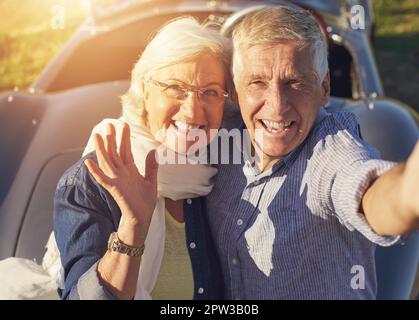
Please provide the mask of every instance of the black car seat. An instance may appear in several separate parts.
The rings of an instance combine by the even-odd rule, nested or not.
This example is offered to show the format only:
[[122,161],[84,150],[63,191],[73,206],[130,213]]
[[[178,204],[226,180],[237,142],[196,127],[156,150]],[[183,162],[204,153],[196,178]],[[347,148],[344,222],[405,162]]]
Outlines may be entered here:
[[[19,94],[10,104],[13,111],[2,112],[1,123],[1,144],[2,148],[0,172],[0,177],[7,177],[0,182],[3,199],[0,208],[0,260],[12,256],[34,259],[40,264],[45,251],[44,247],[53,228],[52,217],[53,197],[57,183],[63,172],[79,159],[93,127],[104,118],[118,118],[121,113],[121,104],[118,98],[128,89],[128,82],[112,82],[92,85],[40,97],[32,95]],[[5,141],[3,137],[9,137],[12,133],[13,143]]]

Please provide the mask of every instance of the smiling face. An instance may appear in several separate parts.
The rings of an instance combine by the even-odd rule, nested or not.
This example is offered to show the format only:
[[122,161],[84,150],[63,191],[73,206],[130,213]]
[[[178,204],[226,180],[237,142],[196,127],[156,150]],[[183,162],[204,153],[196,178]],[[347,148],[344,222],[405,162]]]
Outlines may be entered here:
[[[215,88],[225,89],[225,80],[224,69],[222,63],[212,55],[205,53],[200,55],[194,60],[160,69],[152,74],[153,83],[147,83],[145,86],[145,107],[147,114],[147,119],[150,130],[154,137],[168,148],[180,153],[185,153],[196,141],[188,141],[187,136],[195,130],[200,129],[201,133],[205,133],[207,138],[206,143],[210,143],[210,129],[216,129],[220,128],[223,112],[224,101],[222,100],[216,103],[207,103],[200,98],[196,92],[190,93],[186,98],[182,99],[171,96],[177,85],[181,85],[192,86],[196,88],[206,87],[210,89]],[[168,89],[155,84],[162,83],[170,85]]]
[[246,49],[242,49],[235,61],[234,73],[234,80],[243,119],[251,135],[252,142],[256,149],[259,144],[255,142],[255,131],[259,129],[263,137],[262,158],[260,169],[265,170],[299,146],[309,134],[321,106],[326,104],[329,91],[329,76],[325,77],[324,81],[320,83],[315,74],[311,50],[307,47],[301,48],[296,41],[284,41],[274,45],[256,45]]

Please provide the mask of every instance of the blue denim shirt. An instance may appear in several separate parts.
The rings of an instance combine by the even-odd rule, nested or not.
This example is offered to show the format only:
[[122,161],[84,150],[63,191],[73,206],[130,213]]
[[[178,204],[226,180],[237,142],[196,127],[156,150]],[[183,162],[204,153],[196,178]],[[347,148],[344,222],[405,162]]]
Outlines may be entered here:
[[[64,173],[59,182],[54,197],[54,230],[58,247],[61,254],[61,262],[63,267],[64,287],[59,293],[62,299],[115,299],[110,292],[103,287],[97,273],[97,263],[106,252],[109,235],[117,229],[121,216],[120,209],[110,194],[92,177],[84,163],[84,159],[91,159],[97,162],[96,155],[92,152],[81,159]],[[191,260],[194,284],[194,299],[221,299],[223,290],[219,262],[213,244],[207,221],[205,205],[205,198],[200,197],[184,203],[186,239],[187,243],[195,242],[194,248],[187,246]]]

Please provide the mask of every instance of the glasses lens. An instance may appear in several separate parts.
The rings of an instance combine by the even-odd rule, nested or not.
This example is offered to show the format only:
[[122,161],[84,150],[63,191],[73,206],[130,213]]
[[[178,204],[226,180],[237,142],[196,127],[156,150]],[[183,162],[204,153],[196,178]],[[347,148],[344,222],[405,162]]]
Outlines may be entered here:
[[188,94],[188,90],[184,87],[178,84],[167,84],[163,91],[168,97],[179,99],[184,99],[186,98]]
[[226,93],[221,88],[217,87],[208,87],[200,90],[200,98],[207,103],[218,103],[224,101],[226,97]]
[[190,92],[197,92],[200,99],[206,103],[210,104],[214,104],[222,102],[227,98],[228,94],[221,88],[217,86],[211,86],[199,89],[188,88],[184,85],[177,83],[166,83],[154,80],[151,80],[153,84],[154,84],[162,88],[163,94],[170,98],[181,100],[187,99]]

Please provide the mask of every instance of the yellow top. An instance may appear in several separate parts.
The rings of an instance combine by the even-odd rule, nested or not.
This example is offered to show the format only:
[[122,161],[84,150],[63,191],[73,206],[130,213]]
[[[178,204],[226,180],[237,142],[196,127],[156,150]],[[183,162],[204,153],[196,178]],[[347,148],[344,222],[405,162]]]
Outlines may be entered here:
[[186,245],[185,223],[182,223],[175,220],[170,213],[166,210],[165,216],[166,226],[165,248],[162,262],[156,284],[151,294],[153,300],[189,300],[193,299],[193,294],[194,286],[191,262]]

